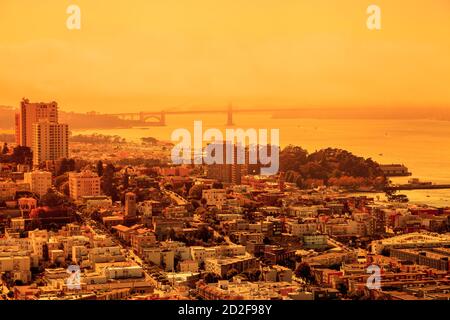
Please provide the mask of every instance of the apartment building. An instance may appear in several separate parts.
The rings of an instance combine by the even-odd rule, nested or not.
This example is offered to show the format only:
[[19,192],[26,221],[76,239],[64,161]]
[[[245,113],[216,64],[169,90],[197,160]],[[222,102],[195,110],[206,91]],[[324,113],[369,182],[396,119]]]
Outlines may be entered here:
[[33,165],[36,166],[46,161],[56,160],[69,157],[69,132],[68,125],[51,122],[37,122],[32,125],[33,135],[32,145],[33,153]]
[[287,226],[287,231],[291,234],[297,237],[301,237],[308,234],[312,234],[316,232],[317,231],[319,227],[317,223],[299,223],[295,221],[291,221],[286,224]]
[[240,256],[230,257],[225,258],[207,259],[205,261],[205,271],[210,272],[220,275],[222,277],[226,276],[229,271],[233,269],[237,270],[240,273],[250,269],[258,267],[258,263],[255,257],[248,255],[244,255]]
[[32,103],[27,99],[22,99],[21,104],[20,113],[17,120],[18,124],[16,127],[16,135],[20,136],[19,144],[28,147],[33,148],[34,135],[33,124],[41,122],[58,123],[58,104],[55,102],[45,103],[41,102],[37,103]]
[[88,258],[89,256],[89,261],[94,264],[98,263],[113,262],[119,262],[124,261],[126,260],[124,255],[122,254],[121,249],[119,246],[112,246],[110,247],[98,247],[90,249],[89,251]]
[[22,283],[27,283],[31,281],[31,274],[30,270],[31,264],[31,260],[29,256],[25,255],[17,255],[11,252],[9,256],[0,256],[0,273],[6,272],[10,273],[13,280],[18,280],[24,282]]
[[42,196],[47,193],[48,189],[52,188],[52,175],[50,172],[44,171],[33,171],[31,172],[26,172],[24,175],[24,182],[29,184],[30,186],[30,190],[40,196]]
[[91,171],[87,170],[80,173],[73,172],[69,173],[69,183],[70,197],[75,200],[79,200],[83,197],[88,196],[99,196],[101,192],[100,189],[100,177],[96,174]]

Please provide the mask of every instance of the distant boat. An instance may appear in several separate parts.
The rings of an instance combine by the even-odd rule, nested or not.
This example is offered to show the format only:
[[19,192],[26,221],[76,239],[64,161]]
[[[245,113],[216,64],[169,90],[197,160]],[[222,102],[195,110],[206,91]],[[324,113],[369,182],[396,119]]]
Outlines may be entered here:
[[388,200],[391,202],[397,202],[404,203],[409,202],[409,200],[407,196],[403,194],[398,194],[400,195],[387,195]]
[[421,181],[417,178],[413,178],[408,180],[408,185],[419,186],[428,186],[432,185],[432,182],[426,181]]
[[379,156],[383,156],[383,153],[380,153]]

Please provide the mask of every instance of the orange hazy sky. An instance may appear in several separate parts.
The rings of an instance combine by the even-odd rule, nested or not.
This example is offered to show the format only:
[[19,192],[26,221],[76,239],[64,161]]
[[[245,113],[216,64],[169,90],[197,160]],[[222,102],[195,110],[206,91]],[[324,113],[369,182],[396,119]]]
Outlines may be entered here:
[[[234,0],[136,0],[122,1],[100,0],[0,0],[0,105],[17,106],[24,95],[34,101],[58,100],[61,110],[110,112],[169,109],[195,107],[222,107],[231,102],[236,106],[333,106],[388,107],[421,106],[450,106],[450,0],[444,0]],[[372,3],[382,8],[382,31],[369,31],[366,26],[366,9]],[[78,32],[66,29],[66,9],[72,3],[81,7],[82,27]]]

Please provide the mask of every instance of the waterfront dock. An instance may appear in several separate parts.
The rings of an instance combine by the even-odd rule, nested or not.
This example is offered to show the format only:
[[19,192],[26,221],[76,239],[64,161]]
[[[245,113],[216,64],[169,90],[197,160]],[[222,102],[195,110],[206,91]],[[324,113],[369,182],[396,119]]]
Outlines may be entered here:
[[385,191],[392,191],[409,190],[413,190],[434,189],[450,189],[450,184],[403,184],[401,185],[395,185],[389,186],[385,188]]

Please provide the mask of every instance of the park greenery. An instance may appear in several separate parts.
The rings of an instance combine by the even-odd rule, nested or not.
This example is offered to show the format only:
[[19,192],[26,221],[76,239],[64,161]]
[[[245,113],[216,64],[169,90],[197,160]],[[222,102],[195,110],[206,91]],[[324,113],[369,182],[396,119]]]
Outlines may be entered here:
[[294,183],[301,188],[316,187],[321,185],[334,186],[350,189],[357,189],[363,187],[367,187],[381,190],[385,185],[386,179],[378,163],[369,158],[358,157],[347,151],[341,149],[331,148],[324,149],[310,153],[301,147],[289,145],[280,152],[280,171],[285,172],[285,181]]

